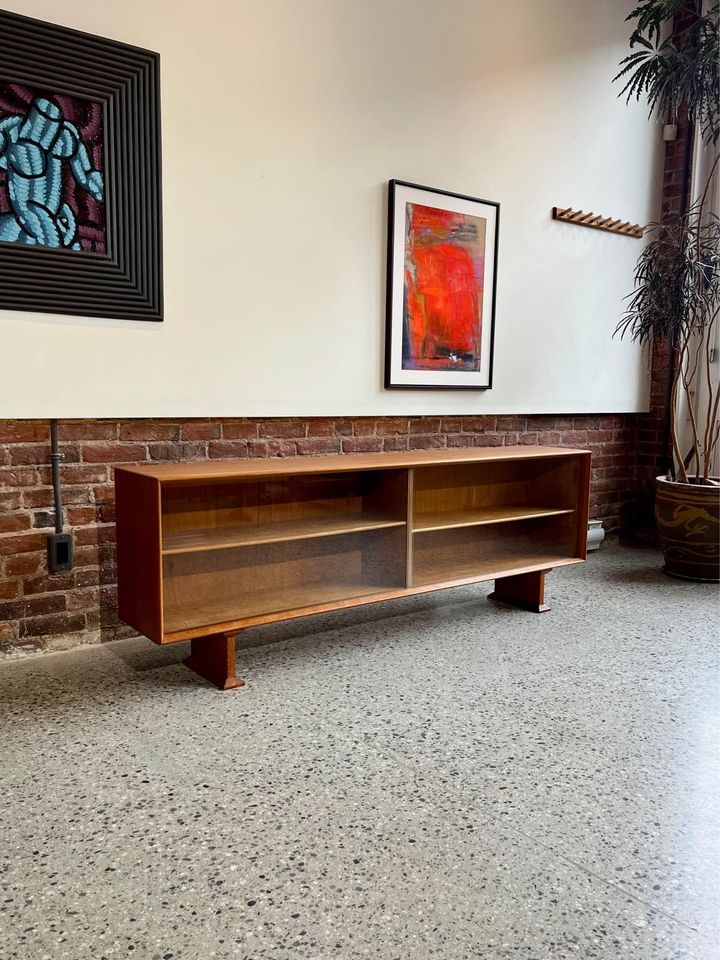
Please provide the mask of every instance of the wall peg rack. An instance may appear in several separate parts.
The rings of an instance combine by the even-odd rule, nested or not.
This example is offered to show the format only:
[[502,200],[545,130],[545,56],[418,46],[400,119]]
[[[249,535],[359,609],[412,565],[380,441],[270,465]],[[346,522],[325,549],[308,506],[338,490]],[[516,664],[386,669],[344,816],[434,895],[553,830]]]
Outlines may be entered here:
[[621,220],[594,214],[593,212],[585,213],[581,210],[574,210],[570,208],[553,207],[552,212],[553,219],[569,223],[592,228],[636,238],[642,238],[645,229],[640,225]]

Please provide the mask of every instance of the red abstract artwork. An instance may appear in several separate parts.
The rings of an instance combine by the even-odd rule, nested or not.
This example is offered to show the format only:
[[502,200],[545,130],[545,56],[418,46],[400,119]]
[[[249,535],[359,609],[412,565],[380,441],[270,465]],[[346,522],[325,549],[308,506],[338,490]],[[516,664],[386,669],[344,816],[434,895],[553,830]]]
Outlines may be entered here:
[[402,364],[404,370],[441,370],[478,371],[481,367],[481,344],[486,235],[487,221],[483,218],[407,202],[406,211]]

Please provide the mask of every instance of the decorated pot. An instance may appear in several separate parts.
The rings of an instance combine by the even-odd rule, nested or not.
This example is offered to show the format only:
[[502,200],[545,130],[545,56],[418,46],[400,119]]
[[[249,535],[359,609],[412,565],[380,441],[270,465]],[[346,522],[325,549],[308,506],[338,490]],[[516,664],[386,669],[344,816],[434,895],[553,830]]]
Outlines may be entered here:
[[690,580],[716,582],[720,580],[720,484],[706,485],[689,484],[670,481],[663,477],[657,477],[655,512],[659,537],[665,560],[665,571],[670,575]]

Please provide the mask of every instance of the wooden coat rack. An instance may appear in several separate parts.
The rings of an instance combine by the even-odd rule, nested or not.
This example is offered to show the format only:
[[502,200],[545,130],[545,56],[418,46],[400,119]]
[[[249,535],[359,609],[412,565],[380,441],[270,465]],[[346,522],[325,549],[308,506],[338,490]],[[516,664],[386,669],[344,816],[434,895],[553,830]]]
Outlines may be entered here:
[[642,238],[645,229],[640,225],[608,217],[604,218],[591,212],[586,214],[581,210],[574,210],[570,208],[553,207],[552,213],[553,219],[578,225],[606,231],[636,238]]

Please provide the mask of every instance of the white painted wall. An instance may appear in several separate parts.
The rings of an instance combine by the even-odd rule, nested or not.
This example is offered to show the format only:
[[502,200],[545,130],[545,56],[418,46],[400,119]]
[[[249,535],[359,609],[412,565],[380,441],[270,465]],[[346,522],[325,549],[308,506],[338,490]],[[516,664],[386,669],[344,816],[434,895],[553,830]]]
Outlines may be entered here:
[[[611,339],[641,242],[551,221],[551,206],[564,204],[644,223],[658,212],[660,133],[643,106],[626,107],[610,83],[627,43],[626,0],[124,0],[4,0],[4,7],[162,52],[166,321],[156,324],[0,311],[0,417],[363,415],[439,413],[619,412],[644,409],[646,376],[638,349]],[[502,202],[494,386],[489,392],[384,391],[382,387],[386,181],[394,177]]]

